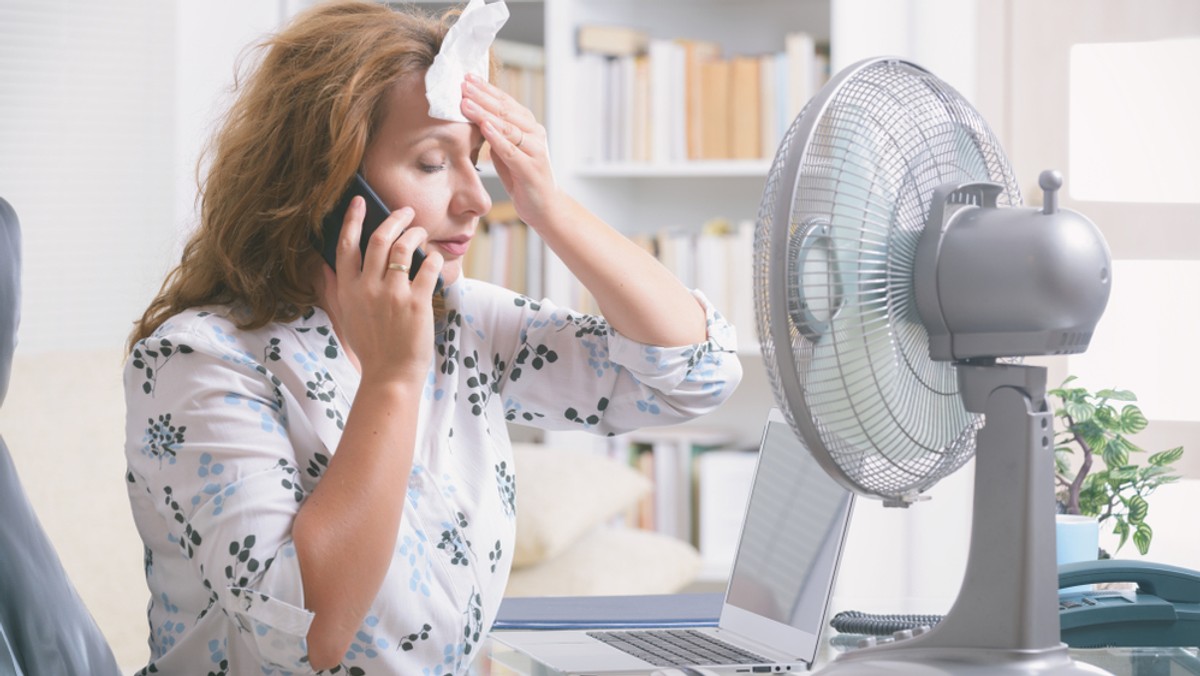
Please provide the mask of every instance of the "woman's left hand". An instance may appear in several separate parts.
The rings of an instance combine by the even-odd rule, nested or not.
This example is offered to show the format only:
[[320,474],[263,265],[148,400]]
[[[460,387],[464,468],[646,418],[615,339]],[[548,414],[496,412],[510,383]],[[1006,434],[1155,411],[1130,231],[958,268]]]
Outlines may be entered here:
[[534,229],[545,243],[594,296],[604,316],[615,330],[634,341],[661,346],[689,345],[706,340],[706,316],[701,306],[675,276],[642,247],[636,245],[561,191],[555,182],[548,153],[546,130],[529,110],[498,88],[469,74],[462,86],[463,98],[461,109],[467,119],[478,125],[491,147],[492,160],[521,220]]
[[491,145],[491,157],[502,184],[513,200],[515,209],[523,221],[536,229],[548,221],[555,202],[559,196],[548,153],[547,133],[544,126],[539,123],[532,112],[498,87],[469,73],[462,86],[463,100],[461,110],[468,120],[478,125],[485,139]]

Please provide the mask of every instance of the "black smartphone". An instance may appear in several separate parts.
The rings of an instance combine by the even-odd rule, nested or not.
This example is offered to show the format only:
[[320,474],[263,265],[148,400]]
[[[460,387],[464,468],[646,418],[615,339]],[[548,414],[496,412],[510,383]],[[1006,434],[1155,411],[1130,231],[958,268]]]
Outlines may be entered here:
[[[363,221],[360,242],[360,251],[364,257],[370,236],[378,228],[391,212],[370,186],[360,172],[356,172],[349,186],[333,209],[323,220],[321,253],[330,266],[336,270],[336,249],[345,214],[354,196],[359,195],[364,197],[366,209]],[[419,247],[414,250],[410,267],[408,273],[410,280],[414,279],[425,258],[424,252]],[[443,277],[439,274],[435,288],[435,293],[440,293],[443,286]]]

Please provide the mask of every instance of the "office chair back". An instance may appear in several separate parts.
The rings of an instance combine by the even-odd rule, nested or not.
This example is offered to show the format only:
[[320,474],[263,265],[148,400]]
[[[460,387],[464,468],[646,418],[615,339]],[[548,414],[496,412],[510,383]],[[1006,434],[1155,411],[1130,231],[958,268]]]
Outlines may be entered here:
[[[75,676],[80,675],[117,676],[121,674],[108,644],[69,579],[52,544],[42,528],[27,498],[6,445],[0,435],[0,607],[0,676]],[[7,393],[20,315],[20,227],[14,209],[0,197],[0,405]]]

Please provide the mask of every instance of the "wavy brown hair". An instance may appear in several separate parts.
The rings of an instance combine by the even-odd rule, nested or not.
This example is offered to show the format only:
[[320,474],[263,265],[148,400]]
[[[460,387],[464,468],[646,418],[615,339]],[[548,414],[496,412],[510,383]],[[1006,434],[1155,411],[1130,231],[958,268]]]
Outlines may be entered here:
[[374,2],[352,1],[319,5],[297,16],[288,26],[256,47],[262,59],[235,82],[236,99],[204,153],[212,159],[206,177],[199,182],[200,223],[184,248],[180,263],[168,274],[160,290],[131,331],[129,349],[173,315],[188,308],[210,304],[237,304],[240,327],[251,330],[275,321],[292,321],[317,303],[314,281],[323,262],[312,242],[319,241],[321,217],[330,211],[359,166],[366,148],[382,119],[388,88],[406,76],[424,72],[431,65],[457,10],[437,18],[409,9],[398,11]]

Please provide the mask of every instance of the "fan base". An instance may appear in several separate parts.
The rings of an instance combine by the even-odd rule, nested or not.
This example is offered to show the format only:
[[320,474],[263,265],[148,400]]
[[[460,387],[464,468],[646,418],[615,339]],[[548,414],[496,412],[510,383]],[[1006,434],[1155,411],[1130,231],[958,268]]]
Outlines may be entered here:
[[823,676],[894,676],[898,674],[922,676],[1086,676],[1109,675],[1109,672],[1093,665],[1072,660],[1065,645],[1045,651],[990,650],[986,649],[905,647],[901,644],[890,644],[879,649],[867,648],[842,654],[818,672]]

